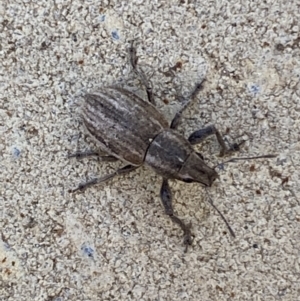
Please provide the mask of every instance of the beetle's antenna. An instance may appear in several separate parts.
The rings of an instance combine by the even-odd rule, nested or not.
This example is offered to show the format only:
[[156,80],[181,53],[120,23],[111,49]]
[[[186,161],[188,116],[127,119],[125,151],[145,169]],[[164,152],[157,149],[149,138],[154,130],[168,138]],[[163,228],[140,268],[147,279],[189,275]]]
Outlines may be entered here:
[[210,196],[208,192],[207,187],[205,187],[206,192],[208,197],[208,201],[212,207],[216,210],[226,225],[230,233],[234,238],[236,237],[234,232],[228,222],[224,216],[220,211],[214,204],[211,197]]
[[227,163],[235,162],[245,160],[252,160],[264,158],[274,158],[278,156],[274,154],[267,154],[269,155],[264,155],[252,157],[242,157],[232,158],[228,160],[218,164],[212,168],[215,169],[215,168]]

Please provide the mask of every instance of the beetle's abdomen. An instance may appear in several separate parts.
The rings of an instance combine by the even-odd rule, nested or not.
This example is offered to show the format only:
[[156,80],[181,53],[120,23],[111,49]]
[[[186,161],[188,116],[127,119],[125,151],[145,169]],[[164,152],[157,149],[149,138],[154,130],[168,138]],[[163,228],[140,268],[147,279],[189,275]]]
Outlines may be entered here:
[[86,128],[90,134],[96,141],[101,149],[109,154],[114,156],[133,165],[139,165],[143,164],[146,152],[149,145],[155,136],[159,134],[163,129],[168,127],[168,123],[160,112],[150,103],[145,101],[133,93],[127,90],[114,87],[102,89],[92,94],[85,95],[85,102],[82,109],[82,118]]

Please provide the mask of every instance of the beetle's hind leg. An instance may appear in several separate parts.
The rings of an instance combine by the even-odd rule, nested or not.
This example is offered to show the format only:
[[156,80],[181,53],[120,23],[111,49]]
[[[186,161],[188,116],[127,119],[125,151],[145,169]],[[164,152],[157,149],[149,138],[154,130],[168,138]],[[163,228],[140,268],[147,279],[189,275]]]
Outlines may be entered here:
[[119,169],[112,173],[107,175],[100,178],[96,178],[89,181],[85,183],[79,184],[79,186],[77,188],[69,190],[69,192],[74,192],[79,190],[82,191],[89,187],[94,185],[97,184],[105,182],[113,178],[118,175],[125,174],[126,174],[140,167],[140,166],[127,165]]
[[147,79],[145,74],[142,70],[138,70],[137,67],[137,63],[138,59],[136,53],[136,49],[133,44],[133,41],[129,49],[130,61],[130,63],[135,73],[139,78],[142,83],[145,87],[147,95],[149,102],[155,105],[154,96],[153,94],[151,82],[148,80]]
[[238,143],[231,144],[227,147],[224,140],[219,132],[214,125],[210,125],[210,126],[204,128],[196,131],[189,136],[188,141],[193,145],[199,144],[201,142],[207,138],[207,137],[212,135],[216,135],[219,145],[220,143],[221,149],[220,156],[224,156],[224,155],[235,151],[239,151],[240,149],[240,145],[244,143],[245,141],[240,142],[242,143],[236,144]]
[[165,209],[165,213],[171,218],[173,222],[177,223],[181,228],[184,233],[184,243],[186,247],[185,252],[187,251],[187,247],[192,244],[192,237],[190,229],[191,229],[191,224],[185,224],[181,219],[174,215],[172,203],[172,196],[170,188],[167,179],[163,178],[162,187],[161,185],[160,195],[163,205]]

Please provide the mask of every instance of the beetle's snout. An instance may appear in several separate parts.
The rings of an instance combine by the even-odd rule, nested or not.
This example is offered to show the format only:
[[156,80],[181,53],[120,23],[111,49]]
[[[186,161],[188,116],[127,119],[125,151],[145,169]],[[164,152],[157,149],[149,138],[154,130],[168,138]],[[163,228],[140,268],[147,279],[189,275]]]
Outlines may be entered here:
[[189,155],[189,156],[180,170],[179,174],[182,181],[189,182],[197,182],[202,184],[206,186],[211,186],[214,181],[218,178],[218,175],[216,171],[205,164],[205,162],[194,152]]

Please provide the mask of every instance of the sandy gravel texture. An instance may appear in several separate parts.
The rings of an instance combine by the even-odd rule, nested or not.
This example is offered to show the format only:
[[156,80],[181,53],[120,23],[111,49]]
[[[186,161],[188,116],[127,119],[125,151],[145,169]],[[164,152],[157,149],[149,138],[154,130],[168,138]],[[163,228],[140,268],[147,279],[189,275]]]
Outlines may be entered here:
[[[0,270],[0,300],[45,300],[49,301],[78,300],[208,300],[300,300],[300,211],[299,196],[300,64],[299,1],[268,0],[160,1],[78,1],[39,1],[1,0],[0,5]],[[205,125],[214,124],[229,141],[247,140],[237,156],[242,157],[276,153],[278,158],[223,164],[217,168],[220,177],[208,191],[214,202],[227,218],[236,235],[233,240],[220,217],[207,202],[206,192],[200,185],[170,181],[176,212],[187,222],[191,222],[195,241],[185,254],[180,230],[165,214],[159,198],[161,178],[146,167],[80,193],[69,193],[68,190],[89,179],[109,173],[122,166],[122,162],[102,163],[93,158],[80,160],[66,158],[69,153],[93,149],[97,146],[84,132],[78,116],[84,93],[106,85],[128,85],[142,96],[142,87],[129,67],[127,50],[132,39],[136,42],[140,66],[150,78],[158,107],[170,121],[181,105],[179,95],[187,95],[195,83],[206,78],[204,88],[187,111],[179,129],[186,136]],[[213,166],[229,158],[220,158],[217,140],[213,137],[195,148],[203,154],[208,165]]]

